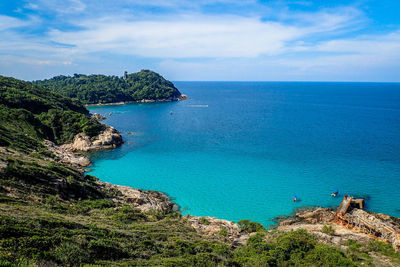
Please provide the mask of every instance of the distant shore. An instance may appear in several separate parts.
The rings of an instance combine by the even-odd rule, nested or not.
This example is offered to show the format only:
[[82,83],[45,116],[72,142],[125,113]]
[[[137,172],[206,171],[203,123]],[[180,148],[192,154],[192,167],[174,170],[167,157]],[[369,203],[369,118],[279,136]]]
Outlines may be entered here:
[[189,99],[189,98],[187,95],[183,94],[181,94],[181,96],[177,98],[169,99],[151,100],[153,99],[145,99],[134,101],[126,101],[107,103],[88,104],[84,105],[88,107],[93,106],[104,106],[123,105],[133,103],[151,103],[168,102],[181,101]]

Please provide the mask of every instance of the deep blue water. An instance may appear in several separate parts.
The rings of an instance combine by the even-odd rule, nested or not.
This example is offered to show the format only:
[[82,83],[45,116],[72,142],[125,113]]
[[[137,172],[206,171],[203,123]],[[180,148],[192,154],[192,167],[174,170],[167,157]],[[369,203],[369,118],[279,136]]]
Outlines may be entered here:
[[[90,173],[97,176],[103,181],[145,189],[157,190],[167,193],[183,210],[185,214],[217,217],[232,220],[249,219],[269,225],[274,216],[289,214],[301,206],[338,206],[344,194],[365,197],[367,209],[400,217],[400,84],[380,83],[223,82],[175,82],[180,91],[191,98],[187,101],[168,103],[132,104],[121,106],[90,107],[90,111],[102,114],[113,113],[105,122],[115,127],[122,132],[126,143],[118,149],[99,153],[93,157],[94,164]],[[339,198],[331,198],[330,193],[336,189],[340,191]],[[300,201],[293,203],[292,198],[295,193]],[[126,135],[131,130],[135,135]]]

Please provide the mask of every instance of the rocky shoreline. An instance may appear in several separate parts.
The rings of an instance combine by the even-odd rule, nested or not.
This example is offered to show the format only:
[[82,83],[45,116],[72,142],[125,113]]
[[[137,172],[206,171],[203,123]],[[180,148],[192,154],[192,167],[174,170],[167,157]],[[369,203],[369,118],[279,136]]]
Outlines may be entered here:
[[[354,208],[346,214],[349,221],[368,220],[373,225],[383,226],[375,229],[362,229],[339,224],[335,221],[335,211],[331,209],[318,207],[320,208],[306,209],[296,213],[288,219],[284,217],[278,223],[276,230],[285,232],[300,229],[304,229],[308,232],[314,234],[321,242],[335,246],[343,249],[347,240],[355,240],[365,244],[372,240],[379,240],[391,244],[396,251],[400,251],[400,219],[383,214],[378,214]],[[45,141],[48,150],[53,153],[59,162],[70,164],[84,173],[84,168],[91,164],[90,159],[81,152],[96,151],[119,147],[123,142],[121,134],[111,126],[107,126],[99,135],[91,139],[83,133],[78,134],[74,139],[73,143],[60,146],[55,145],[49,141]],[[106,191],[112,192],[112,200],[116,202],[132,205],[141,211],[146,212],[151,210],[155,210],[164,214],[168,214],[179,210],[179,208],[166,194],[156,191],[147,191],[98,181],[97,184]],[[226,231],[226,237],[236,245],[245,244],[251,234],[242,231],[237,224],[231,221],[210,217],[202,217],[187,215],[185,217],[189,225],[196,231],[207,236],[216,236],[222,231]],[[332,227],[333,233],[326,233],[326,226]],[[394,230],[393,232],[385,231],[385,227]],[[369,228],[375,227],[368,225]]]
[[173,98],[156,100],[150,99],[144,99],[136,101],[125,101],[110,103],[105,103],[89,104],[84,105],[86,106],[106,106],[123,105],[133,103],[153,103],[166,102],[170,102],[188,100],[189,98],[187,95],[183,94],[177,98]]
[[[396,251],[400,251],[400,219],[384,214],[370,212],[355,208],[351,209],[345,216],[349,222],[357,221],[361,223],[355,225],[348,223],[341,223],[335,220],[336,213],[333,209],[317,207],[316,209],[306,210],[296,213],[294,218],[280,221],[276,230],[283,231],[291,231],[299,229],[303,229],[315,235],[322,242],[339,247],[343,247],[347,240],[354,240],[366,244],[372,240],[379,240],[390,244]],[[329,226],[332,228],[327,228]]]

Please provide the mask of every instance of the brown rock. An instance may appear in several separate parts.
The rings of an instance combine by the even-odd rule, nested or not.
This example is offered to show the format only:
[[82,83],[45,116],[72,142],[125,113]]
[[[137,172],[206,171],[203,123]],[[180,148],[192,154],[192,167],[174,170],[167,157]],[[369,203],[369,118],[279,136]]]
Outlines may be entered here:
[[[250,236],[250,234],[246,233],[241,230],[237,224],[231,221],[220,219],[213,217],[200,217],[187,215],[185,217],[190,225],[198,232],[210,236],[219,235],[222,229],[225,229],[227,233],[227,238],[231,240],[235,244],[245,244]],[[204,221],[208,221],[205,225]]]
[[62,148],[68,151],[97,151],[105,149],[115,148],[121,145],[123,141],[122,137],[119,131],[112,127],[107,126],[107,128],[97,136],[92,139],[84,133],[81,133],[75,136],[73,143],[69,144],[61,145]]
[[125,186],[116,185],[104,182],[98,181],[96,182],[107,191],[112,192],[114,202],[116,202],[129,204],[142,211],[157,210],[165,214],[170,213],[178,209],[178,208],[174,203],[170,201],[169,197],[162,193],[157,191],[147,191],[133,188]]

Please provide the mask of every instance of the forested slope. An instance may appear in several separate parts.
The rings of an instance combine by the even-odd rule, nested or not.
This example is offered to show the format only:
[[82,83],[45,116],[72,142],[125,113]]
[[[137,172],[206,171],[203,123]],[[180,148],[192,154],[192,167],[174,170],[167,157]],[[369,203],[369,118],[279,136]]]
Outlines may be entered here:
[[172,82],[168,81],[158,74],[149,70],[143,70],[136,73],[128,74],[124,77],[100,75],[90,75],[76,74],[73,76],[58,76],[42,81],[35,81],[35,84],[42,86],[69,97],[77,99],[86,104],[111,103],[131,101],[150,100],[158,101],[175,100],[182,95]]

